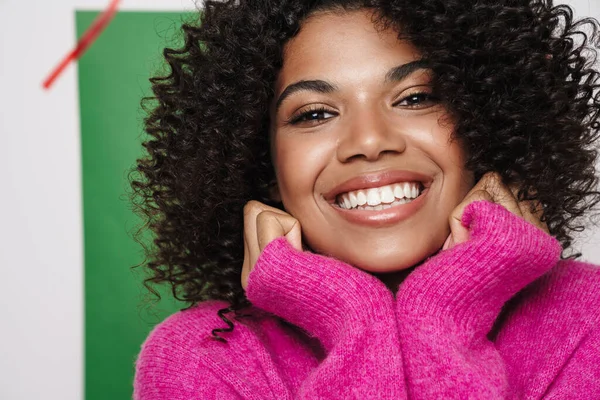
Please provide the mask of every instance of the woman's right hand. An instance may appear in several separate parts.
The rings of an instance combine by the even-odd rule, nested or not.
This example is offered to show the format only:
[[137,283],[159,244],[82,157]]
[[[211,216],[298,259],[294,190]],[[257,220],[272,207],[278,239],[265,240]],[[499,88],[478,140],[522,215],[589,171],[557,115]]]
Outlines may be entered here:
[[302,240],[300,222],[287,213],[279,209],[268,206],[260,202],[252,200],[245,205],[244,210],[244,259],[241,277],[241,283],[244,290],[246,289],[248,282],[248,277],[255,265],[263,249],[272,241],[280,237],[285,236],[288,242],[298,251],[302,251]]

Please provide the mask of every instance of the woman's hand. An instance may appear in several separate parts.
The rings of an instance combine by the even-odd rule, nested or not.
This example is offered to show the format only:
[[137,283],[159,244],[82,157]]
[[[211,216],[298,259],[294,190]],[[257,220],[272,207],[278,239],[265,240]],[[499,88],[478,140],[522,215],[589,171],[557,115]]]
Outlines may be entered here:
[[464,210],[470,203],[481,200],[486,200],[501,205],[512,213],[522,218],[546,232],[549,232],[546,224],[541,221],[542,210],[539,204],[536,207],[536,213],[531,213],[531,201],[523,201],[519,202],[517,199],[518,188],[506,186],[502,181],[500,175],[494,172],[489,172],[484,175],[465,197],[465,199],[454,209],[449,218],[450,228],[451,232],[443,246],[442,250],[449,249],[460,243],[466,242],[469,238],[468,228],[462,225],[462,218]]
[[302,251],[302,243],[300,222],[289,214],[281,210],[266,205],[257,201],[249,201],[244,208],[244,259],[241,277],[241,284],[245,291],[248,283],[248,277],[255,265],[263,249],[272,241],[280,237],[285,236],[288,242],[297,250]]

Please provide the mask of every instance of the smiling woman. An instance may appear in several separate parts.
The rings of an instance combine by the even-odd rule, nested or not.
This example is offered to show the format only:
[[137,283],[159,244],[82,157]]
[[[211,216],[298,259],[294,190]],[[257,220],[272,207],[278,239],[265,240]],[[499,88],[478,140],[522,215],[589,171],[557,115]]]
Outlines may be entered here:
[[[380,30],[373,22],[375,15],[366,9],[347,13],[319,13],[307,19],[299,33],[284,48],[284,62],[274,86],[277,105],[271,119],[271,146],[279,193],[286,211],[300,221],[306,244],[314,251],[343,260],[364,270],[375,272],[397,272],[413,266],[439,250],[449,234],[448,217],[474,184],[473,174],[465,169],[465,158],[459,142],[451,139],[454,129],[445,107],[437,98],[431,82],[431,72],[417,50],[407,42],[398,40],[398,32],[392,29]],[[342,208],[337,203],[343,196],[357,199],[353,209]],[[383,210],[383,204],[392,204],[395,199],[391,189],[398,190],[398,200],[411,199]],[[413,201],[411,185],[420,191]],[[402,190],[393,184],[407,185],[408,195]],[[327,46],[321,45],[327,37]]]
[[145,123],[152,139],[144,144],[149,154],[137,164],[141,177],[132,183],[156,240],[150,255],[148,284],[167,282],[191,306],[162,322],[147,339],[137,360],[135,399],[248,398],[357,398],[361,399],[436,398],[579,398],[600,396],[600,377],[596,377],[600,343],[600,269],[568,258],[572,232],[582,229],[581,218],[600,200],[594,168],[600,111],[598,73],[593,67],[593,36],[578,46],[573,39],[584,27],[599,28],[595,19],[574,23],[570,9],[544,0],[308,1],[247,1],[207,1],[199,27],[185,26],[186,47],[165,52],[172,74],[152,79],[157,105]]

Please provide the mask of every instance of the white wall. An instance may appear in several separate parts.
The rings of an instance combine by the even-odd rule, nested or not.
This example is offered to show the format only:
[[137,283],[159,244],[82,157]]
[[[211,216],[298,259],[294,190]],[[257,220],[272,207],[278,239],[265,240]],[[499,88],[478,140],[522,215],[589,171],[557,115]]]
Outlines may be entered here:
[[[79,9],[105,9],[110,0],[0,0],[0,150],[0,265],[2,269],[0,276],[0,398],[8,400],[24,399],[74,400],[83,398],[83,269],[79,118],[76,64],[72,64],[48,92],[41,90],[42,82],[59,61],[75,44],[75,25],[74,10]],[[193,9],[194,5],[190,0],[123,0],[121,9],[174,10]]]
[[[592,262],[596,264],[600,264],[600,226],[593,226],[580,235],[574,247],[581,250],[583,255],[582,259]],[[559,4],[568,4],[574,8],[576,17],[580,18],[588,16],[592,16],[599,20],[600,20],[600,0],[564,0],[555,2]],[[600,170],[600,159],[598,165],[598,170]]]
[[[0,310],[2,315],[0,333],[0,398],[8,400],[26,399],[73,400],[82,398],[83,334],[83,272],[80,152],[78,96],[75,65],[71,65],[48,93],[41,89],[41,82],[56,64],[74,45],[75,30],[74,9],[104,9],[110,0],[0,0],[0,194]],[[194,8],[193,0],[124,0],[121,9],[156,10],[189,10]],[[600,229],[595,229],[582,248],[588,260],[600,264]],[[600,3],[595,0],[571,0],[579,15],[592,15],[600,19]]]

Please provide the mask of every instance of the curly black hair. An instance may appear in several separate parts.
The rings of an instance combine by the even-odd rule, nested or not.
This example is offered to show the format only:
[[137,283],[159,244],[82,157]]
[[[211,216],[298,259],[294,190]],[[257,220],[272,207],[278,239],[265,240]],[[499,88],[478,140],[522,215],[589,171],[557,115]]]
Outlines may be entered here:
[[594,140],[598,139],[600,104],[596,51],[599,43],[598,22],[591,18],[575,21],[570,6],[554,6],[551,0],[297,0],[226,0],[205,2],[197,22],[182,25],[185,42],[181,48],[163,50],[169,70],[166,76],[152,77],[153,107],[145,122],[149,139],[143,144],[148,154],[138,162],[132,183],[134,200],[155,237],[145,264],[150,273],[146,286],[168,282],[175,297],[192,305],[207,299],[226,300],[231,306],[220,311],[220,316],[233,328],[225,314],[249,306],[240,282],[243,253],[243,207],[251,198],[280,208],[269,199],[269,188],[275,177],[269,150],[269,105],[274,97],[273,84],[282,65],[284,44],[298,33],[305,18],[320,11],[349,11],[364,8],[372,9],[379,27],[397,29],[399,38],[410,41],[432,68],[434,90],[456,122],[454,136],[462,142],[468,156],[467,167],[478,178],[488,171],[497,171],[506,183],[520,186],[519,199],[535,200],[543,205],[545,222],[566,251],[572,245],[573,233],[583,229],[582,216],[600,201],[600,194],[596,189]]

